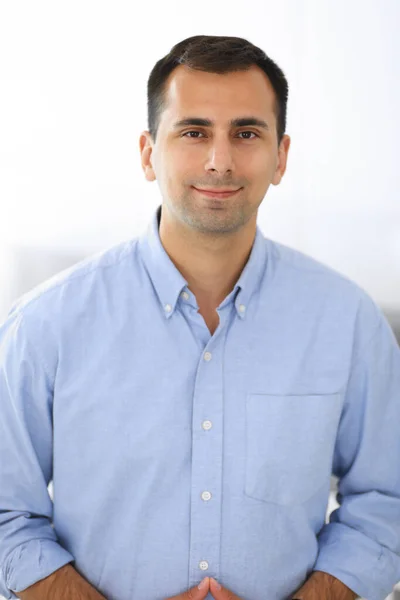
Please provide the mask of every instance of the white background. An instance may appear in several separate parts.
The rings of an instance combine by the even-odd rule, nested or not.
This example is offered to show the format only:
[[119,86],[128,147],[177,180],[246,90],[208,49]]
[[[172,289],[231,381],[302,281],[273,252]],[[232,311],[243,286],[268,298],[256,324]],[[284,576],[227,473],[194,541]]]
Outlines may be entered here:
[[[238,35],[262,47],[283,69],[289,81],[288,132],[292,139],[287,171],[280,186],[271,186],[259,210],[259,223],[266,235],[306,252],[359,282],[383,308],[400,308],[400,218],[398,153],[400,90],[399,0],[302,0],[227,2],[203,1],[199,3],[180,1],[145,3],[73,0],[69,2],[3,2],[0,14],[0,273],[6,273],[10,246],[62,246],[89,253],[133,236],[141,229],[160,200],[157,182],[146,183],[140,164],[139,135],[146,128],[146,82],[152,66],[178,41],[195,34]],[[2,277],[2,288],[7,287],[7,276]]]

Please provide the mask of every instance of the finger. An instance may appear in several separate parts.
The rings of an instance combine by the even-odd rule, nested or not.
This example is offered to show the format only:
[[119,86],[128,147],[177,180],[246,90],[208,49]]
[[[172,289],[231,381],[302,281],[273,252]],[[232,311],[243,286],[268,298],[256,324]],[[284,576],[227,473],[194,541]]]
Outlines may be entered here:
[[194,586],[187,591],[183,596],[185,600],[203,600],[208,595],[209,591],[209,577],[205,577],[199,584]]
[[[214,578],[210,577],[210,591],[215,600],[240,600],[239,596],[235,595],[232,591],[225,587],[220,584]],[[219,590],[218,586],[221,586]]]
[[[205,577],[200,583],[196,585],[184,592],[175,596],[170,597],[165,600],[204,600],[209,592],[209,577]],[[204,586],[199,587],[199,585],[204,582]]]

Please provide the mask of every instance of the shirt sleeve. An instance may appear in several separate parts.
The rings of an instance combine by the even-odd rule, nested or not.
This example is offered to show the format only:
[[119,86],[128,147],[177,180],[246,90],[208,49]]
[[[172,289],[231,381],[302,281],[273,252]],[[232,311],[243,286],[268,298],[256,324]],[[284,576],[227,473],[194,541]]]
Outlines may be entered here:
[[347,386],[344,407],[339,425],[333,463],[333,473],[339,478],[337,500],[340,507],[331,513],[329,521],[322,529],[318,537],[319,553],[313,569],[326,572],[338,578],[357,594],[369,600],[384,600],[400,579],[400,349],[385,317],[382,313],[371,337],[354,359]]
[[50,368],[45,369],[41,356],[44,352],[45,342],[40,343],[27,333],[27,328],[21,312],[13,311],[0,328],[0,545],[0,593],[8,599],[17,597],[15,593],[25,589],[73,560],[73,556],[59,544],[52,522],[53,506],[47,487],[52,477],[52,406],[54,377],[49,377]]

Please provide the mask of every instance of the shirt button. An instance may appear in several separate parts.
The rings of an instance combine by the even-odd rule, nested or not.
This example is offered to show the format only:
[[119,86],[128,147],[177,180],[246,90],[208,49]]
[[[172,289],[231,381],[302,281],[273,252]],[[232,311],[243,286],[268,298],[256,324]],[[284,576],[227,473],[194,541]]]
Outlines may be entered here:
[[205,430],[209,430],[212,426],[212,422],[208,420],[205,420],[202,424],[203,429]]
[[189,294],[187,292],[183,291],[181,295],[185,300],[188,300],[189,298]]
[[165,310],[166,312],[170,312],[172,310],[172,306],[170,304],[166,304],[165,306]]
[[202,492],[201,496],[204,501],[207,501],[211,499],[211,493],[207,491],[203,491],[205,492]]
[[207,561],[203,561],[205,560],[201,561],[200,560],[199,567],[202,571],[207,570],[209,566]]
[[212,357],[212,354],[208,351],[204,353],[204,358],[206,361],[210,361]]
[[243,311],[244,313],[246,309],[245,305],[241,304],[239,306],[239,311],[243,313]]

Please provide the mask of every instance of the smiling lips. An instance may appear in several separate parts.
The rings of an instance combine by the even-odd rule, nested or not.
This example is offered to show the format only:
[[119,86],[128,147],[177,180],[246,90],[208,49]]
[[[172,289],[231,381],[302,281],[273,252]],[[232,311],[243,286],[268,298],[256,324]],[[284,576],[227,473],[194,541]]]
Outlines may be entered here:
[[209,197],[218,198],[224,198],[229,197],[233,195],[238,192],[240,188],[239,188],[235,190],[227,190],[223,191],[219,190],[205,190],[196,188],[193,186],[195,190],[204,195]]

